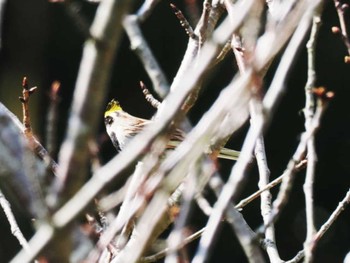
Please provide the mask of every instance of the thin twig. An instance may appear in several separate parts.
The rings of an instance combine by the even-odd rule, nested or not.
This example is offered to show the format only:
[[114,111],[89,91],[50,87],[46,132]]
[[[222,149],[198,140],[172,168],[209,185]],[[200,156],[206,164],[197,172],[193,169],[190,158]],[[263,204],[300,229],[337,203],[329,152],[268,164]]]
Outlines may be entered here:
[[187,20],[184,16],[180,9],[179,9],[172,3],[170,3],[170,5],[174,12],[176,16],[179,20],[181,25],[184,29],[187,35],[194,40],[198,40],[198,36],[194,33],[194,31],[191,26]]
[[22,83],[22,97],[19,97],[20,102],[21,100],[22,105],[23,117],[24,133],[28,140],[31,141],[33,137],[33,134],[31,126],[29,108],[29,100],[30,96],[34,93],[37,88],[38,87],[35,87],[29,88],[28,82],[26,77],[24,77]]
[[[187,237],[176,247],[172,248],[172,249],[176,251],[184,247],[191,242],[192,242],[200,237],[205,230],[205,228],[202,228],[202,229]],[[164,258],[167,253],[171,253],[173,251],[169,248],[167,248],[153,255],[141,258],[140,261],[141,262],[147,263],[150,262],[154,262],[162,258]]]
[[[329,229],[349,204],[350,202],[350,189],[349,189],[345,196],[327,220],[321,227],[318,231],[315,236],[315,242],[318,242]],[[305,251],[301,249],[294,258],[288,261],[285,262],[287,263],[295,263],[300,261],[305,255]]]
[[[257,161],[259,172],[259,181],[258,185],[260,190],[266,186],[269,182],[270,173],[269,169],[267,165],[267,160],[265,150],[264,141],[262,135],[257,141],[255,149],[255,154]],[[266,228],[265,233],[265,243],[269,244],[266,248],[267,253],[271,262],[281,262],[281,260],[277,248],[275,236],[275,229],[272,224]],[[272,196],[270,191],[264,191],[261,195],[261,214],[263,218],[265,224],[267,224],[271,213],[272,213],[271,202]]]
[[218,64],[220,62],[224,59],[231,49],[231,40],[229,40],[224,46],[217,56],[216,59],[215,63],[214,65]]
[[0,204],[2,208],[11,227],[11,233],[16,237],[23,249],[29,253],[30,252],[30,248],[27,241],[21,231],[12,212],[10,204],[0,190]]
[[[263,192],[268,190],[276,186],[282,182],[284,177],[285,177],[289,174],[289,170],[286,170],[284,173],[269,183],[265,186],[261,188],[257,191],[246,198],[242,199],[235,207],[240,210],[246,206],[248,204],[260,196]],[[304,159],[299,162],[295,162],[295,166],[290,168],[296,172],[301,170],[302,169],[306,167],[307,161],[308,160]],[[289,166],[288,169],[290,169]]]
[[57,127],[58,115],[58,104],[60,100],[60,98],[58,94],[60,87],[60,82],[56,81],[54,81],[51,86],[51,88],[49,96],[50,100],[49,107],[47,115],[46,134],[46,146],[48,151],[51,155],[55,153],[56,152],[57,144],[56,140],[57,140],[56,136],[57,130],[56,132]]
[[[347,49],[349,57],[350,55],[350,40],[348,34],[347,24],[345,20],[345,11],[346,13],[349,9],[349,3],[341,4],[341,1],[337,0],[334,0],[334,4],[337,11],[338,16],[340,24],[341,32],[341,36],[344,43]],[[348,55],[345,59],[346,62],[347,60]],[[332,29],[334,33],[334,29],[332,27]]]
[[208,31],[209,23],[211,22],[209,18],[212,10],[215,14],[217,9],[218,10],[219,7],[212,9],[211,2],[210,0],[205,0],[203,3],[203,9],[201,17],[196,28],[195,34],[198,35],[198,40],[199,48],[201,48],[209,35],[210,31]]
[[146,86],[141,80],[140,82],[140,87],[145,97],[146,101],[150,103],[153,108],[154,106],[155,110],[156,108],[157,110],[160,105],[162,103],[155,98],[154,97],[150,92]]
[[[312,262],[313,260],[314,237],[316,229],[314,223],[314,215],[313,192],[316,163],[317,159],[315,145],[315,139],[314,135],[311,135],[307,143],[308,164],[307,167],[305,181],[303,188],[304,188],[306,209],[306,220],[307,232],[304,244],[305,256],[305,262]],[[313,88],[314,88],[316,79],[315,62],[316,42],[321,22],[321,8],[319,8],[314,15],[309,41],[307,42],[308,60],[308,77],[305,89],[305,95],[306,99],[304,112],[305,118],[305,128],[307,131],[313,128],[312,123],[315,109]]]
[[23,118],[23,125],[21,129],[25,136],[28,142],[30,148],[43,160],[47,167],[49,167],[53,173],[53,174],[57,175],[57,171],[58,167],[57,163],[53,160],[48,152],[40,143],[34,135],[32,129],[30,121],[29,102],[30,97],[35,91],[38,88],[36,87],[29,88],[28,81],[26,77],[24,77],[22,83],[22,97],[19,98],[22,104]]

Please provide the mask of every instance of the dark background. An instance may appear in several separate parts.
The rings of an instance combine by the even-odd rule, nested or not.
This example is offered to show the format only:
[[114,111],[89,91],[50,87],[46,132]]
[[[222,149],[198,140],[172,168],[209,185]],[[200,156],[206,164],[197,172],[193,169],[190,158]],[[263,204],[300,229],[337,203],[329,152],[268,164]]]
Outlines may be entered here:
[[[14,0],[7,2],[3,23],[0,56],[0,101],[21,118],[21,106],[18,100],[21,90],[21,82],[24,75],[28,77],[30,85],[39,87],[38,92],[32,97],[31,104],[32,120],[35,132],[44,144],[49,87],[54,80],[61,81],[57,145],[61,143],[64,136],[71,100],[81,56],[85,36],[63,4],[29,0],[25,1]],[[350,177],[350,131],[349,96],[350,66],[343,63],[346,50],[341,39],[331,33],[331,27],[339,24],[332,1],[327,1],[323,17],[323,23],[318,41],[316,62],[317,68],[317,84],[335,92],[335,96],[322,120],[321,126],[316,138],[317,144],[318,161],[315,186],[316,219],[318,227],[325,221],[349,188]],[[265,137],[267,155],[272,179],[280,175],[283,171],[291,155],[294,151],[304,127],[302,111],[304,104],[304,88],[306,80],[306,51],[304,46],[298,56],[290,74],[285,94]],[[187,37],[169,6],[169,1],[162,1],[142,26],[143,33],[170,82],[176,74],[186,48]],[[109,92],[106,97],[106,103],[112,98],[117,98],[125,110],[134,115],[150,119],[155,110],[144,100],[138,84],[141,79],[149,87],[152,86],[136,55],[130,50],[128,41],[125,36],[116,56]],[[286,260],[292,258],[302,247],[305,236],[305,218],[303,193],[304,171],[297,175],[291,199],[276,226],[277,244],[282,258]],[[349,211],[345,210],[318,245],[315,262],[341,262],[350,247]],[[190,113],[191,120],[196,123],[200,117],[209,107],[237,70],[232,54],[217,68],[201,94],[197,103]],[[238,263],[246,261],[241,249],[228,226],[224,224],[216,243],[211,262],[229,262],[235,259]],[[0,262],[7,262],[19,249],[18,241],[10,234],[10,228],[4,215],[0,211]],[[104,131],[102,112],[94,114],[101,114],[100,132],[97,139],[100,144],[102,162],[106,162],[116,153]],[[243,214],[253,229],[262,224],[258,199],[244,209]],[[96,5],[76,0],[79,14],[83,16],[89,24],[92,21]],[[253,166],[242,198],[257,190],[257,171]],[[240,147],[247,127],[243,127],[229,142],[228,146],[236,149]],[[191,220],[191,229],[196,230],[205,224],[206,219],[199,211]],[[18,217],[20,225],[29,240],[32,233],[30,222],[19,213]],[[223,177],[227,177],[230,171],[231,162],[224,161],[219,164]],[[268,88],[279,58],[267,74],[264,86]],[[173,2],[186,13],[186,9],[182,0]]]

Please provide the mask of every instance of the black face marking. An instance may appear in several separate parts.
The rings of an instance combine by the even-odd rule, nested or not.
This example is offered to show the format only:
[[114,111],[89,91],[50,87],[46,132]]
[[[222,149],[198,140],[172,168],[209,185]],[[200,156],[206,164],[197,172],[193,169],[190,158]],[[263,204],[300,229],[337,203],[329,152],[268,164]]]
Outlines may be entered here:
[[121,149],[118,141],[116,136],[114,132],[113,132],[110,134],[111,140],[114,146],[117,150],[117,151],[121,151]]
[[105,125],[111,125],[113,122],[114,121],[112,117],[110,116],[106,116],[104,121],[105,123]]

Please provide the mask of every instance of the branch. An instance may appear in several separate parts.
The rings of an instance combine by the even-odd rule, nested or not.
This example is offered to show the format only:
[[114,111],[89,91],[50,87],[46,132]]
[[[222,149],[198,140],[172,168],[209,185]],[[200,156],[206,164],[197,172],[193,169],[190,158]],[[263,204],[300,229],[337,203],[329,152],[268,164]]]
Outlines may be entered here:
[[143,36],[138,23],[138,17],[135,15],[127,15],[123,20],[123,26],[127,33],[130,40],[131,45],[131,49],[135,51],[142,63],[152,82],[154,89],[161,98],[163,98],[168,94],[169,90],[169,85],[166,77]]
[[153,108],[154,106],[155,110],[156,108],[157,110],[161,103],[161,102],[156,99],[155,99],[146,86],[141,80],[140,82],[140,87],[145,97],[146,101],[150,103]]
[[170,3],[170,5],[174,12],[176,16],[179,20],[181,25],[184,29],[187,35],[194,40],[198,40],[198,36],[194,33],[194,31],[191,26],[187,20],[184,16],[180,9],[177,8],[174,4]]
[[140,8],[136,13],[137,16],[140,22],[144,22],[151,13],[155,7],[160,1],[161,0],[145,0],[143,4]]
[[[305,195],[307,231],[306,239],[304,245],[304,249],[306,253],[305,262],[312,262],[313,260],[314,238],[315,233],[314,216],[313,191],[316,163],[317,159],[315,145],[315,139],[314,135],[311,135],[307,143],[308,164],[307,166],[305,182],[303,187]],[[305,89],[305,94],[306,100],[304,112],[305,116],[305,129],[308,130],[312,129],[312,122],[315,110],[314,101],[314,95],[313,91],[315,84],[316,77],[315,66],[315,62],[316,42],[321,22],[321,6],[315,13],[313,20],[312,27],[309,40],[307,44],[308,58],[308,77]]]
[[[347,4],[340,4],[342,3],[338,0],[334,0],[334,4],[337,11],[337,12],[339,19],[341,31],[341,37],[347,49],[348,53],[349,56],[347,56],[345,57],[345,61],[347,64],[349,59],[350,53],[350,40],[348,35],[346,22],[345,19],[345,12],[349,10],[349,5]],[[335,27],[333,27],[332,30],[334,33],[338,33],[339,31],[340,30]]]
[[51,155],[55,153],[56,151],[57,146],[56,137],[56,132],[58,117],[58,103],[60,102],[60,98],[58,94],[60,87],[60,82],[56,81],[54,81],[51,86],[51,88],[49,96],[50,102],[48,111],[47,115],[46,134],[46,144],[48,151]]
[[[260,196],[263,192],[268,190],[274,187],[279,184],[283,181],[285,177],[289,176],[290,170],[292,170],[295,172],[299,171],[305,167],[307,163],[307,159],[303,159],[298,164],[298,160],[295,162],[293,167],[292,167],[288,165],[288,167],[284,173],[257,191],[246,198],[241,200],[235,207],[236,207],[236,209],[242,210],[245,206]],[[296,154],[292,155],[295,156],[295,155]]]
[[30,252],[30,248],[27,241],[23,235],[19,227],[13,214],[11,209],[10,204],[0,190],[0,204],[2,208],[11,227],[11,233],[16,237],[23,249],[29,253]]

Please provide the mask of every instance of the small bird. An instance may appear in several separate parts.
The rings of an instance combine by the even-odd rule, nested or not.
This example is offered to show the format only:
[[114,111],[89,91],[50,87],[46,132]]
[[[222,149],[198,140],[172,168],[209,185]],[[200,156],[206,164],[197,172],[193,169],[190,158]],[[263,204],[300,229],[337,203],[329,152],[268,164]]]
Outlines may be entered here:
[[[114,146],[118,150],[123,150],[130,140],[147,126],[152,124],[152,120],[148,120],[133,116],[123,110],[118,101],[114,100],[109,102],[106,108],[104,115],[104,120],[107,132]],[[167,147],[169,149],[174,149],[179,143],[183,141],[185,137],[185,133],[179,129],[175,129],[171,135]],[[237,160],[239,156],[239,152],[237,151],[225,148],[222,148],[218,156],[219,158],[232,160]],[[204,151],[209,154],[207,150]]]

